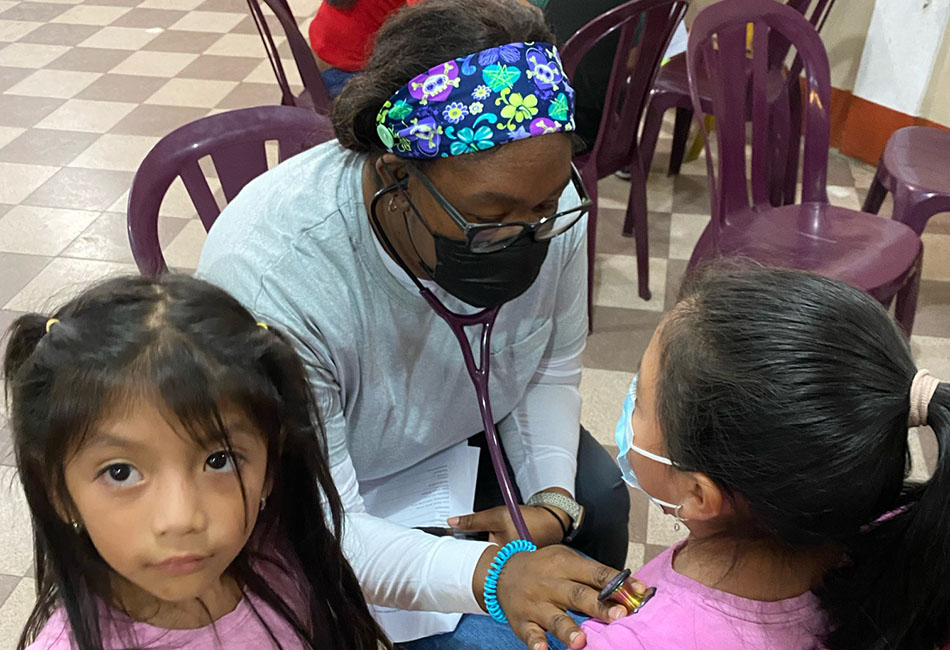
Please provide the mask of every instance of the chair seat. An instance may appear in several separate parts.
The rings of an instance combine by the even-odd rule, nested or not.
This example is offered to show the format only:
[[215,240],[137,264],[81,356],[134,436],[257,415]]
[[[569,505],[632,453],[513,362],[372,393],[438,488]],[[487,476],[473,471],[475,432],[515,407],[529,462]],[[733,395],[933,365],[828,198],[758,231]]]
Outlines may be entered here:
[[[653,86],[652,94],[662,93],[681,94],[685,99],[684,107],[689,105],[689,86],[685,52],[670,58],[668,62],[661,67]],[[711,98],[712,90],[711,85],[706,75],[702,75],[698,81],[700,99],[706,112],[711,112]]]
[[889,175],[913,192],[919,192],[950,195],[950,131],[929,127],[913,126],[896,130],[889,139],[883,155],[883,163]]
[[720,236],[720,255],[748,257],[767,265],[811,271],[839,279],[867,291],[901,282],[922,250],[921,241],[910,228],[903,224],[864,213],[823,203],[807,203],[755,211],[751,209],[730,216]]

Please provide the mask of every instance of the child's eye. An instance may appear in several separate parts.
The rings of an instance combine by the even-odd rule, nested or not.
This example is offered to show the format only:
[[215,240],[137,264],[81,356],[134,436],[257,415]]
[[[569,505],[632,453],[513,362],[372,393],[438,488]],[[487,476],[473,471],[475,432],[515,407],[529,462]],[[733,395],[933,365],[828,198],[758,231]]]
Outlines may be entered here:
[[212,454],[206,459],[206,466],[211,470],[217,472],[230,472],[235,470],[235,459],[233,455],[225,451],[220,451]]
[[142,480],[140,472],[134,467],[127,463],[116,463],[106,467],[100,472],[99,476],[103,478],[107,484],[115,486],[128,487],[136,484]]

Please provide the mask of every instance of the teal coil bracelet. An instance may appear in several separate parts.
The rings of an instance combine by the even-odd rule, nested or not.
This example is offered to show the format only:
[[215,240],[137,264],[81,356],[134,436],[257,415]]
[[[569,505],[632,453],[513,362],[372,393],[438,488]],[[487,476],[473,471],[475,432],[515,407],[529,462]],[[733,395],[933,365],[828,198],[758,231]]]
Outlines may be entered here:
[[531,552],[538,549],[534,544],[526,540],[518,539],[508,543],[498,552],[493,561],[487,575],[484,587],[484,600],[487,611],[493,619],[506,625],[508,621],[497,600],[497,590],[500,573],[507,561],[515,554],[521,552]]

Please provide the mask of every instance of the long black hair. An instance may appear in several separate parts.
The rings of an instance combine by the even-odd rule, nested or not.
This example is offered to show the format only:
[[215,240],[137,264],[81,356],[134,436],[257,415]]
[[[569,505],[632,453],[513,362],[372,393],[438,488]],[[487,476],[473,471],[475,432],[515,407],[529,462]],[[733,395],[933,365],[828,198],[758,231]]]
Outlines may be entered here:
[[729,495],[741,496],[747,521],[738,522],[746,532],[776,539],[793,549],[839,547],[843,559],[816,590],[828,617],[831,630],[824,642],[832,650],[931,650],[950,639],[950,385],[941,382],[929,406],[928,422],[936,435],[939,453],[935,474],[921,485],[907,482],[909,392],[916,369],[905,335],[876,300],[841,282],[798,271],[718,268],[700,274],[686,283],[680,300],[661,330],[657,417],[666,436],[669,457],[679,465],[706,473]]
[[[19,475],[32,513],[38,599],[18,645],[21,650],[33,640],[57,608],[64,607],[78,650],[102,650],[99,602],[111,603],[110,569],[84,532],[76,533],[61,515],[62,511],[76,512],[65,484],[64,465],[110,408],[143,395],[155,395],[194,437],[209,437],[231,450],[220,409],[236,405],[266,438],[268,479],[273,487],[249,541],[227,570],[245,594],[254,594],[293,627],[305,647],[345,650],[371,650],[390,645],[369,613],[356,578],[341,549],[343,508],[329,471],[325,439],[302,364],[288,340],[276,329],[259,327],[250,313],[227,293],[203,281],[175,274],[154,278],[126,277],[109,280],[83,293],[52,314],[58,321],[48,327],[48,315],[24,314],[12,325],[3,367]],[[276,574],[300,588],[295,597],[272,588]]]

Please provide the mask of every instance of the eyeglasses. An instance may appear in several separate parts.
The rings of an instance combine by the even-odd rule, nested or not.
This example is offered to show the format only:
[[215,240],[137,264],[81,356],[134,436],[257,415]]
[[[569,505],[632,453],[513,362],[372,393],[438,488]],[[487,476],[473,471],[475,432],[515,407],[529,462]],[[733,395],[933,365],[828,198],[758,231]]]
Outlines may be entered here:
[[574,207],[542,218],[536,222],[505,222],[482,224],[474,224],[466,220],[461,214],[437,189],[434,185],[418,168],[410,164],[409,168],[426,188],[440,206],[462,231],[466,238],[468,249],[474,253],[492,253],[506,248],[524,236],[530,235],[537,241],[547,241],[565,232],[578,222],[590,209],[593,203],[576,168],[571,164],[571,181],[580,198],[580,203]]

